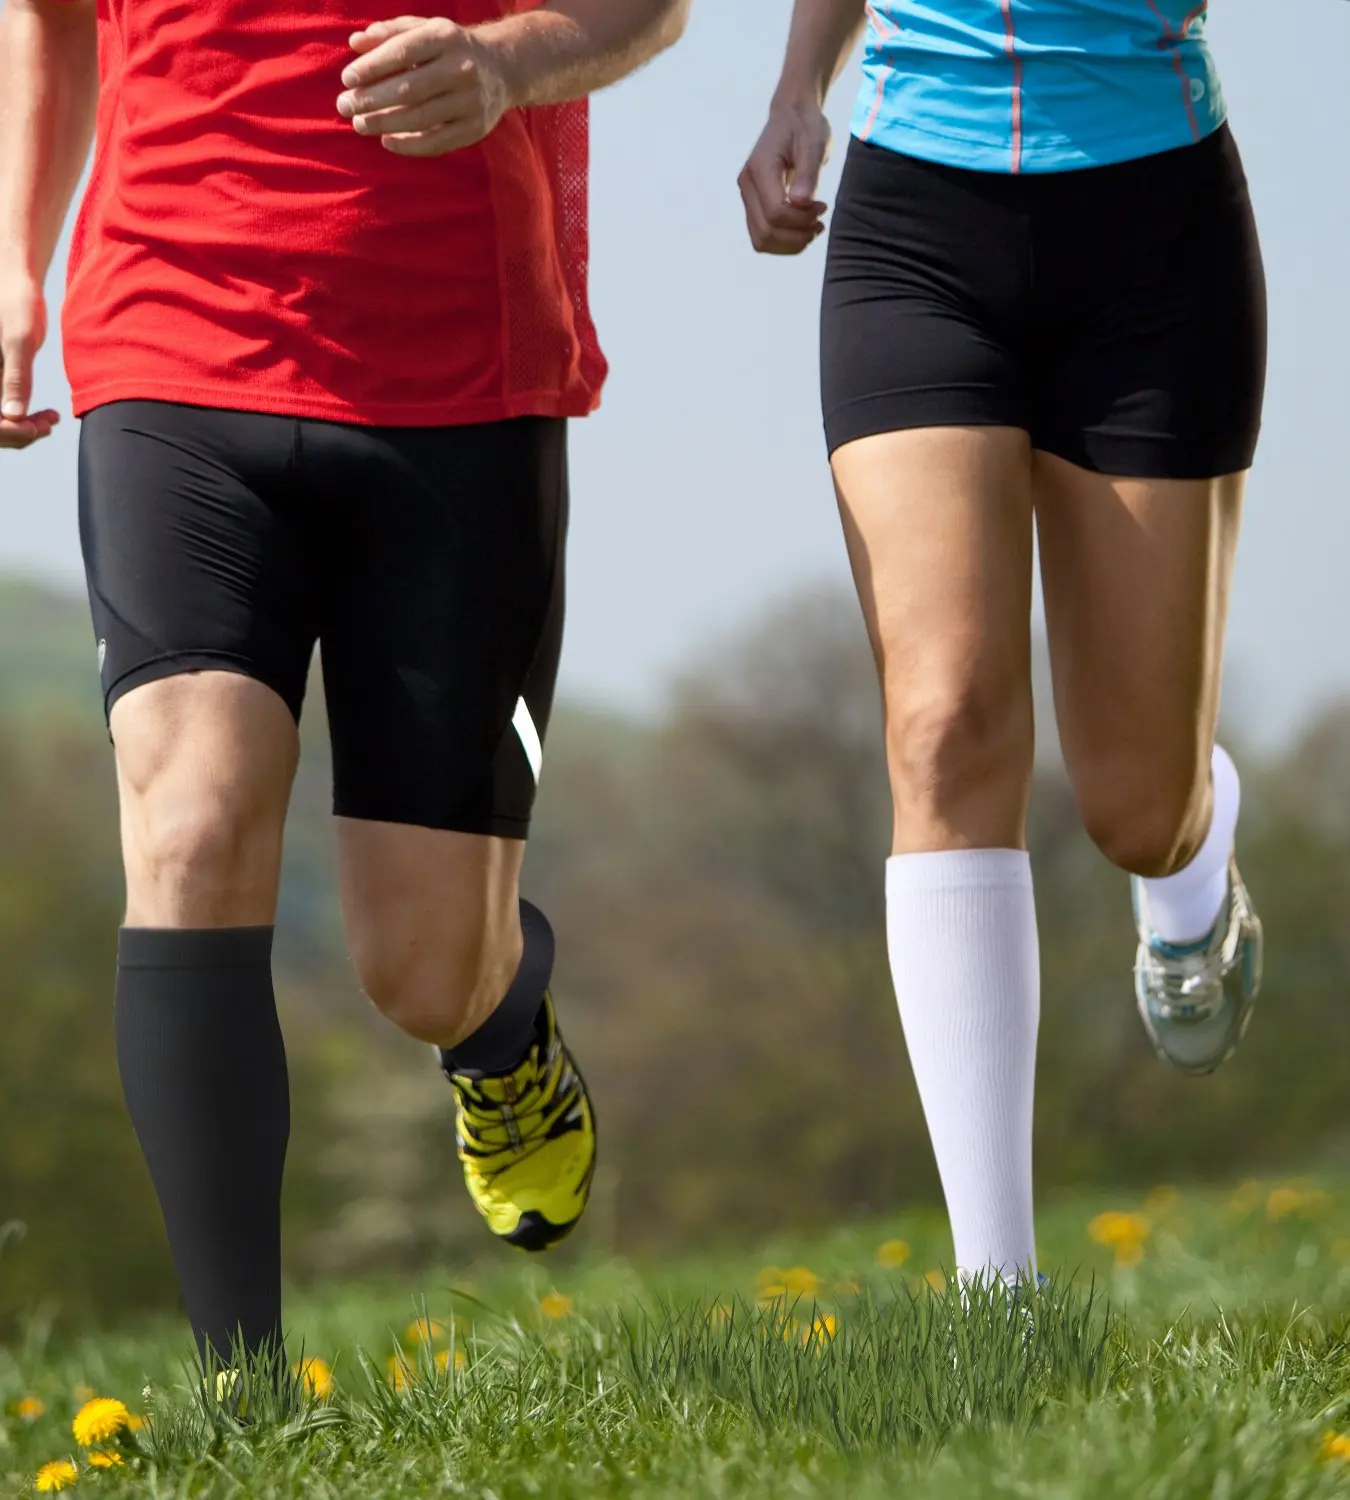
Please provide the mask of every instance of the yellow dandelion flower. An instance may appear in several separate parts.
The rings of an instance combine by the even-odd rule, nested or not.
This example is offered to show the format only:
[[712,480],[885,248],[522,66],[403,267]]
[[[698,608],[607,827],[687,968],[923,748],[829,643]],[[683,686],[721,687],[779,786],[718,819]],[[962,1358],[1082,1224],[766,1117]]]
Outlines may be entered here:
[[147,1425],[147,1420],[144,1416],[133,1413],[128,1415],[126,1430],[131,1433],[137,1433],[143,1430]]
[[40,1493],[52,1493],[61,1491],[75,1484],[78,1479],[78,1471],[74,1463],[69,1460],[60,1460],[47,1463],[38,1470],[34,1479],[34,1489]]
[[785,1271],[782,1280],[786,1291],[793,1296],[810,1297],[816,1294],[821,1284],[821,1277],[806,1267],[798,1266]]
[[898,1269],[904,1266],[911,1256],[911,1247],[906,1241],[899,1239],[892,1239],[881,1243],[876,1252],[876,1263],[884,1269]]
[[933,1269],[924,1273],[923,1280],[934,1292],[940,1293],[944,1291],[947,1284],[945,1275],[941,1270]]
[[1308,1190],[1292,1184],[1273,1188],[1266,1198],[1267,1217],[1273,1222],[1278,1222],[1292,1215],[1308,1218],[1316,1216],[1330,1204],[1330,1195],[1324,1190],[1313,1188]]
[[1271,1190],[1266,1199],[1266,1207],[1267,1217],[1273,1222],[1277,1222],[1301,1210],[1303,1203],[1303,1194],[1296,1188],[1289,1186],[1281,1186]]
[[97,1392],[87,1384],[82,1383],[75,1386],[72,1393],[75,1399],[82,1404],[91,1400],[96,1396]]
[[1250,1214],[1261,1205],[1267,1195],[1262,1182],[1251,1179],[1242,1181],[1228,1200],[1227,1207],[1230,1213],[1240,1216],[1245,1216]]
[[555,1290],[544,1296],[539,1303],[540,1310],[549,1320],[556,1320],[564,1317],[572,1310],[573,1304],[570,1297]]
[[1158,1217],[1162,1217],[1172,1212],[1179,1205],[1181,1194],[1174,1185],[1166,1184],[1154,1188],[1146,1195],[1144,1206],[1146,1213]]
[[1344,1460],[1350,1459],[1350,1434],[1339,1434],[1329,1431],[1323,1434],[1321,1448],[1322,1456],[1327,1459],[1336,1458]]
[[408,1326],[405,1332],[405,1338],[408,1342],[430,1344],[443,1339],[447,1331],[444,1323],[430,1318],[419,1318]]
[[84,1404],[77,1413],[72,1423],[72,1432],[77,1442],[83,1447],[94,1447],[116,1436],[126,1428],[130,1414],[125,1404],[114,1398],[101,1398],[95,1397]]
[[[442,1349],[435,1354],[435,1366],[438,1371],[445,1373],[450,1369],[450,1350]],[[467,1368],[467,1357],[464,1351],[457,1349],[454,1353],[453,1366],[456,1371],[461,1371]]]
[[389,1357],[387,1364],[387,1371],[390,1382],[395,1392],[400,1393],[407,1389],[413,1381],[413,1374],[405,1358],[400,1354],[394,1354]]
[[308,1357],[292,1366],[292,1371],[300,1380],[309,1394],[317,1398],[323,1398],[330,1394],[333,1388],[333,1380],[331,1366],[320,1357]]
[[11,1413],[21,1421],[28,1423],[32,1423],[42,1416],[46,1410],[45,1404],[41,1399],[34,1396],[25,1396],[12,1404],[10,1408]]
[[1096,1216],[1088,1225],[1088,1233],[1095,1243],[1114,1249],[1117,1266],[1135,1266],[1143,1259],[1143,1248],[1151,1229],[1150,1221],[1144,1214],[1107,1211]]
[[802,1330],[800,1339],[804,1345],[812,1347],[821,1347],[833,1339],[837,1332],[837,1318],[831,1314],[824,1314],[816,1317],[809,1328]]
[[124,1462],[122,1455],[114,1450],[93,1450],[86,1455],[90,1467],[101,1469],[109,1469],[122,1466]]

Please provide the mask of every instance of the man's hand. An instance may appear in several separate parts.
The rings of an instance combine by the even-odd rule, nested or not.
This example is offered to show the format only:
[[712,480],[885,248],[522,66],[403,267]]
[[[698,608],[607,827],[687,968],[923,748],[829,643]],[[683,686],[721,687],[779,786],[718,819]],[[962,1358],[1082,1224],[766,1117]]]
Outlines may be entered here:
[[437,156],[475,144],[490,134],[513,103],[504,73],[491,46],[446,18],[405,17],[377,23],[351,36],[351,47],[362,55],[345,69],[341,79],[346,91],[338,98],[337,111],[361,134],[380,138],[382,146],[400,155],[423,157]]
[[757,252],[792,256],[805,250],[824,231],[823,216],[828,206],[815,198],[820,171],[829,154],[830,128],[823,110],[814,104],[774,105],[768,122],[738,179],[751,240]]
[[30,411],[33,361],[45,337],[47,324],[46,308],[41,287],[26,276],[0,277],[0,449],[22,449],[47,436],[59,420],[59,414],[53,410]]

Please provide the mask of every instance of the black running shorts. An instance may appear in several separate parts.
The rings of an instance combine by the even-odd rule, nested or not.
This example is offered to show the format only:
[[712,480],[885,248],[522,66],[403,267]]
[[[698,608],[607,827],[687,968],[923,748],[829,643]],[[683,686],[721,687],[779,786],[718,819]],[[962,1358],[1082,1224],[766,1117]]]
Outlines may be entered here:
[[186,671],[223,670],[244,674],[272,688],[299,719],[313,650],[319,641],[334,763],[334,809],[339,815],[519,838],[528,828],[561,647],[567,495],[566,431],[564,421],[534,417],[474,426],[386,429],[129,400],[97,408],[83,420],[80,445],[80,525],[106,708],[140,684]]
[[822,395],[828,448],[882,432],[933,426],[1009,426],[1029,431],[1035,447],[1093,471],[1115,476],[1188,479],[1220,477],[1250,467],[1260,426],[1266,359],[1265,283],[1252,209],[1238,150],[1226,127],[1196,145],[1116,165],[1054,174],[995,174],[926,163],[856,139],[851,140],[830,233],[822,312]]

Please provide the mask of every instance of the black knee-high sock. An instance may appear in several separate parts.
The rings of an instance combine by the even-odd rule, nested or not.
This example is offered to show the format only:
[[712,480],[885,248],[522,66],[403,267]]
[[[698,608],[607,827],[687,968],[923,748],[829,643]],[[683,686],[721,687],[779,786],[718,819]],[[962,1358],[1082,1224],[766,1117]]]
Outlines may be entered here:
[[184,1300],[202,1359],[227,1360],[237,1340],[257,1354],[281,1349],[280,1194],[289,1130],[289,1090],[284,1045],[275,1007],[271,970],[272,927],[209,929],[124,928],[120,933],[115,1025],[118,1060],[126,1103],[157,1193]]

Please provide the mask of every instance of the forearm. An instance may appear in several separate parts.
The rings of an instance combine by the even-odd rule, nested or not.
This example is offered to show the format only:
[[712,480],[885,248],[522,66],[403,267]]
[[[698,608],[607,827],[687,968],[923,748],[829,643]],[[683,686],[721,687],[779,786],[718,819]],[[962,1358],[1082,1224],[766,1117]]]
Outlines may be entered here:
[[775,99],[790,103],[808,102],[822,106],[831,86],[845,65],[865,26],[865,0],[796,0],[786,54]]
[[44,279],[86,159],[93,130],[98,88],[95,17],[91,0],[56,5],[46,0],[10,0],[0,15],[0,268]]
[[542,7],[474,28],[474,33],[497,50],[513,103],[527,107],[577,99],[617,82],[679,39],[687,17],[690,0],[552,0]]

